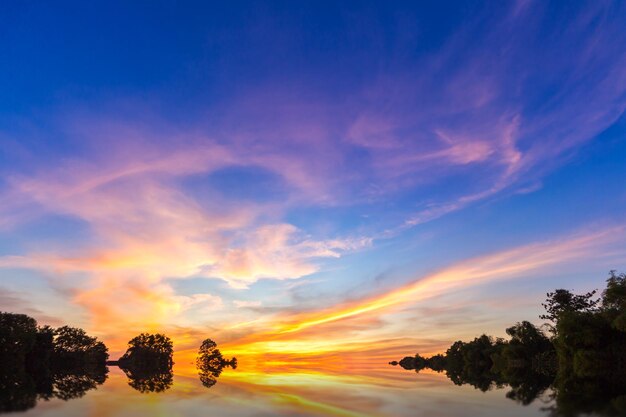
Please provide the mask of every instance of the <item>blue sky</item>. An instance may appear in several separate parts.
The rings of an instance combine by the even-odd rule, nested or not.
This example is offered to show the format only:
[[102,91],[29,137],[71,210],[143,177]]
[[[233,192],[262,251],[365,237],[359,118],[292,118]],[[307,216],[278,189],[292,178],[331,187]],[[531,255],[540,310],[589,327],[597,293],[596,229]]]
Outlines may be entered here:
[[559,286],[581,291],[601,287],[609,269],[625,269],[626,123],[626,9],[620,2],[510,2],[423,2],[236,2],[225,5],[208,2],[72,2],[49,4],[9,3],[0,9],[0,310],[24,311],[48,323],[71,322],[92,330],[116,347],[125,339],[117,330],[165,329],[190,346],[196,333],[209,328],[231,343],[288,327],[301,339],[337,334],[336,343],[317,348],[337,349],[345,338],[389,348],[397,338],[419,344],[426,333],[443,346],[450,340],[487,331],[499,333],[513,320],[536,319],[544,293]]

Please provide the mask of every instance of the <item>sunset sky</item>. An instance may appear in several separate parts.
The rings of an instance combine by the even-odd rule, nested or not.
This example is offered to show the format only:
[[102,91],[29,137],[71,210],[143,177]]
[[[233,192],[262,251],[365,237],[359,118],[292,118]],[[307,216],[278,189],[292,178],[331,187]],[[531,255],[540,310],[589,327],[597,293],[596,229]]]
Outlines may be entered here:
[[441,352],[454,340],[472,338],[484,332],[504,337],[504,328],[524,318],[538,324],[545,293],[559,287],[581,292],[602,287],[610,269],[626,270],[626,2],[520,1],[480,2],[213,2],[7,2],[0,5],[0,310],[30,314],[42,324],[78,326],[105,341],[116,358],[130,338],[142,331],[163,331],[172,337],[179,352],[195,350],[204,337],[213,337],[227,353],[260,355],[274,363],[292,356],[313,361],[355,351],[379,362],[405,354]]

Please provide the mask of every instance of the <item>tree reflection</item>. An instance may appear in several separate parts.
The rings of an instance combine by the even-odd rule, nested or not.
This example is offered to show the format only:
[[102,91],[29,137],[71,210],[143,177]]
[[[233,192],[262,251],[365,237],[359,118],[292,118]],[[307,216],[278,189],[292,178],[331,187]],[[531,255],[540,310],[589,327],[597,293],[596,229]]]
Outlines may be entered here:
[[52,384],[53,388],[52,392],[54,397],[65,401],[82,397],[88,390],[96,389],[98,385],[102,385],[106,381],[108,370],[106,367],[99,367],[94,369],[69,371],[65,370],[54,375]]
[[0,370],[0,413],[8,412],[25,411],[35,407],[38,399],[49,400],[54,398],[66,401],[84,396],[87,391],[95,389],[106,380],[108,371],[106,367],[97,367],[89,369],[80,368],[57,370],[40,370],[36,372],[26,370],[22,367],[16,366],[2,366]]
[[553,380],[553,377],[526,369],[517,369],[503,376],[503,380],[510,386],[510,390],[506,393],[506,397],[518,403],[525,406],[530,404],[543,395],[550,387]]
[[173,374],[171,366],[164,366],[166,367],[154,368],[145,368],[139,367],[121,368],[128,378],[128,382],[129,386],[142,393],[159,393],[168,390],[173,385]]
[[222,371],[222,368],[208,368],[204,369],[199,369],[199,377],[201,382],[204,387],[209,388],[213,387],[217,383],[217,379],[220,375]]
[[553,405],[544,409],[550,416],[559,417],[571,417],[585,415],[608,416],[626,416],[626,376],[619,378],[583,378],[562,374],[557,377],[553,385]]
[[25,411],[31,408],[35,407],[37,401],[38,393],[33,379],[22,370],[16,369],[10,369],[3,366],[0,370],[0,412],[6,412]]
[[[572,417],[592,415],[597,416],[626,416],[626,376],[619,377],[611,376],[591,378],[581,378],[572,374],[560,373],[556,375],[538,372],[529,368],[508,368],[503,371],[492,368],[465,367],[460,369],[446,369],[446,375],[455,385],[469,385],[482,391],[486,391],[493,388],[509,388],[505,396],[521,405],[526,406],[538,399],[543,399],[551,405],[542,408],[549,416],[558,417]],[[411,368],[409,361],[405,359],[403,368],[418,372],[425,367]]]

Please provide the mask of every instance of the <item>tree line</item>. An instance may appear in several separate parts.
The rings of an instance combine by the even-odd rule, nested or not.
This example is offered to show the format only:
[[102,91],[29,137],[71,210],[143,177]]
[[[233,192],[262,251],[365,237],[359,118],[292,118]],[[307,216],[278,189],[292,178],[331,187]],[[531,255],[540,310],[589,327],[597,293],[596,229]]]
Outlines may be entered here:
[[53,398],[65,400],[81,397],[89,390],[104,382],[108,371],[105,365],[108,355],[108,350],[104,344],[96,338],[88,335],[82,329],[66,326],[55,328],[48,326],[38,326],[36,320],[24,314],[0,313],[0,412],[21,411],[34,407],[38,398],[46,400]]
[[[173,381],[172,373],[174,346],[172,340],[164,334],[143,333],[129,340],[126,352],[116,361],[109,361],[108,347],[95,337],[89,336],[83,329],[66,326],[55,328],[48,326],[39,326],[34,318],[21,314],[0,312],[0,412],[23,411],[34,407],[38,399],[47,400],[54,398],[65,400],[82,397],[88,391],[104,383],[107,378],[108,366],[117,365],[126,374],[130,386],[140,392],[161,392],[170,388]],[[225,359],[213,340],[205,339],[199,349],[196,363],[201,383],[206,387],[212,387],[225,367],[237,368],[237,359]]]
[[605,415],[626,415],[626,274],[610,271],[605,288],[598,298],[596,290],[583,294],[575,294],[568,290],[560,289],[547,293],[547,299],[542,305],[546,312],[539,317],[548,321],[542,329],[527,321],[519,322],[505,330],[510,339],[496,338],[484,334],[468,342],[456,341],[443,353],[426,358],[418,354],[390,363],[408,369],[419,371],[426,368],[445,373],[452,382],[458,385],[469,384],[483,391],[496,387],[512,387],[506,396],[523,404],[528,404],[548,391],[553,398],[553,407],[547,409],[554,415],[576,415],[581,412]]

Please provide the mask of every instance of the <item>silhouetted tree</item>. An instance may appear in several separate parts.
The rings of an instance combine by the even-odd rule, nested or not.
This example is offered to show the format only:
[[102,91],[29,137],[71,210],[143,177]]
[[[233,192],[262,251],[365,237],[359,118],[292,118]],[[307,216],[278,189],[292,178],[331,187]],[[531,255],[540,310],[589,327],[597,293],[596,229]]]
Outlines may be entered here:
[[22,314],[0,313],[0,412],[24,411],[35,406],[38,398],[45,399],[57,398],[67,400],[80,397],[88,391],[103,383],[106,378],[107,369],[104,365],[106,358],[106,347],[95,339],[86,335],[84,331],[64,326],[57,331],[48,326],[38,327],[35,320]]
[[594,290],[585,294],[579,295],[574,294],[567,290],[563,289],[558,289],[553,292],[547,293],[547,297],[546,302],[541,304],[546,309],[546,314],[540,315],[540,319],[547,320],[557,324],[560,317],[564,313],[587,312],[594,312],[599,301],[599,300],[593,298],[597,291],[598,290]]
[[626,372],[626,275],[611,271],[607,280],[607,286],[602,295],[600,307],[596,308],[597,301],[580,301],[581,299],[590,300],[591,293],[579,296],[578,309],[571,308],[562,310],[558,315],[554,342],[561,372],[565,372],[577,378],[605,378],[609,376],[617,378]]
[[208,388],[212,387],[216,383],[218,378],[225,367],[231,367],[236,370],[237,364],[237,359],[233,357],[233,358],[229,360],[225,359],[214,341],[210,339],[205,339],[202,343],[199,349],[196,361],[196,365],[199,373],[199,377],[203,385]]
[[128,343],[128,348],[124,355],[120,358],[119,363],[120,368],[124,371],[128,378],[129,385],[141,393],[157,392],[163,392],[171,387],[173,380],[172,366],[173,364],[173,344],[170,338],[162,334],[153,334],[143,333],[131,339]]
[[173,364],[173,344],[170,338],[162,334],[152,334],[142,333],[129,341],[127,351],[120,359],[120,364],[131,364],[135,367],[150,368],[170,368]]
[[544,409],[554,416],[574,416],[583,415],[616,416],[626,415],[626,274],[611,271],[600,300],[594,299],[595,291],[580,295],[561,289],[547,294],[548,298],[544,304],[547,313],[540,317],[552,321],[554,336],[550,339],[537,327],[525,320],[505,329],[511,340],[496,339],[483,335],[470,342],[457,341],[451,345],[446,354],[424,359],[419,356],[403,358],[405,368],[414,369],[424,363],[433,369],[444,369],[448,377],[457,385],[468,384],[485,391],[493,386],[509,385],[511,389],[505,396],[525,406],[547,392],[551,392],[556,404]]
[[602,310],[608,321],[610,321],[612,327],[619,331],[626,332],[626,274],[622,273],[618,274],[614,271],[610,271],[606,289],[602,292]]
[[82,366],[99,364],[103,365],[108,358],[108,350],[105,345],[94,337],[88,336],[84,330],[67,326],[63,326],[54,331],[53,346],[55,361],[63,363],[69,366]]
[[523,321],[513,326],[506,329],[506,333],[511,337],[510,341],[502,348],[501,355],[507,361],[506,367],[519,366],[531,366],[534,360],[536,360],[537,356],[549,351],[553,350],[553,346],[548,337],[538,328],[528,321]]
[[0,315],[0,365],[7,366],[18,364],[24,364],[27,355],[34,347],[37,337],[37,322],[32,318],[23,314],[3,313],[3,311]]
[[403,369],[410,370],[415,370],[416,368],[415,357],[411,356],[407,356],[407,357],[402,358],[398,363]]
[[442,372],[445,370],[446,366],[446,358],[443,354],[438,354],[426,359],[428,367],[438,372]]
[[452,382],[458,385],[462,385],[467,383],[482,391],[486,391],[492,388],[492,386],[499,386],[503,383],[500,379],[497,373],[492,372],[493,364],[492,357],[500,352],[506,343],[501,339],[495,339],[486,335],[482,335],[470,342],[457,341],[446,351],[446,375],[450,378]]
[[38,327],[34,345],[30,352],[26,355],[26,361],[25,365],[27,370],[38,373],[47,372],[51,365],[50,363],[54,353],[54,329],[47,325],[42,327]]

